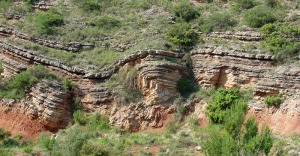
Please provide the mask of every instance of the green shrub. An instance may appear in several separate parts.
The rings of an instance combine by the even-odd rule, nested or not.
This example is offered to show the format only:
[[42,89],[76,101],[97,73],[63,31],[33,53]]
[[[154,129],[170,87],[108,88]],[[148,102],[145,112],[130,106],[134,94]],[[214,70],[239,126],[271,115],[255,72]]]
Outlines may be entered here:
[[273,140],[271,137],[271,132],[269,128],[265,126],[264,126],[261,131],[260,135],[257,135],[249,140],[248,143],[243,145],[244,150],[246,155],[261,155],[263,152],[265,155],[269,155],[268,154],[273,145]]
[[237,0],[236,3],[236,8],[239,10],[251,9],[252,8],[256,5],[256,1],[254,0]]
[[75,122],[76,123],[80,125],[85,125],[87,122],[87,118],[83,111],[79,110],[78,110],[73,113],[73,117]]
[[101,146],[92,144],[88,142],[88,143],[83,144],[83,146],[81,148],[80,155],[83,156],[109,156],[109,152],[105,149],[102,147]]
[[50,136],[46,135],[48,134],[42,133],[40,134],[39,135],[39,136],[37,140],[37,144],[43,148],[44,148],[50,151],[52,150],[55,143],[55,139],[51,139]]
[[267,6],[271,8],[277,8],[275,7],[279,6],[280,2],[276,0],[265,0],[266,6]]
[[196,18],[200,15],[198,11],[197,12],[197,8],[191,3],[186,1],[182,1],[180,2],[176,5],[174,6],[173,11],[177,17],[182,19],[188,22],[189,21],[190,21]]
[[54,144],[50,155],[57,156],[79,156],[80,154],[81,149],[84,144],[91,136],[88,131],[82,131],[81,129],[71,128],[63,135],[61,135],[60,134],[59,139],[57,139],[55,144]]
[[0,141],[1,141],[11,136],[11,133],[7,131],[3,130],[5,129],[0,128]]
[[121,26],[121,21],[116,18],[108,16],[103,16],[101,17],[94,22],[93,25],[97,26],[101,28],[109,29],[116,28]]
[[239,114],[243,114],[246,110],[246,106],[245,102],[239,99],[240,93],[241,92],[237,89],[222,89],[222,88],[217,90],[214,94],[212,98],[212,102],[207,105],[206,110],[206,114],[209,119],[212,123],[224,123],[229,116],[232,111]]
[[275,12],[269,8],[265,6],[260,6],[262,5],[258,6],[257,6],[245,12],[244,16],[243,16],[247,24],[251,27],[252,27],[258,28],[266,24],[276,22],[278,18]]
[[262,131],[259,135],[257,132],[257,126],[253,118],[247,120],[244,129],[244,131],[241,129],[238,130],[238,135],[234,136],[231,135],[232,132],[225,130],[214,131],[210,132],[209,138],[202,142],[203,148],[203,152],[207,155],[261,155],[263,154],[268,155],[273,144],[273,140],[271,136],[270,130],[266,127],[263,127]]
[[5,12],[7,9],[8,11],[8,9],[12,4],[14,1],[15,0],[1,0],[0,3],[0,12]]
[[222,31],[226,30],[236,25],[236,21],[232,18],[234,16],[227,12],[216,12],[211,15],[208,19],[204,20],[203,24],[200,25],[200,30],[203,32]]
[[54,12],[48,11],[50,12],[36,12],[33,18],[34,25],[37,32],[42,35],[50,35],[54,33],[54,29],[52,28],[61,26],[64,24],[64,20],[62,16],[59,14]]
[[182,97],[188,97],[189,95],[197,90],[197,88],[193,86],[193,84],[186,78],[183,77],[179,79],[176,84],[177,91],[179,92]]
[[267,107],[276,106],[280,105],[282,102],[282,94],[280,94],[273,96],[269,96],[265,97],[264,102],[264,103]]
[[110,130],[109,119],[107,117],[101,116],[99,113],[95,113],[95,114],[90,115],[87,120],[88,120],[87,122],[87,126],[89,130],[96,131],[106,131]]
[[93,12],[97,13],[101,12],[101,7],[100,3],[96,0],[84,0],[86,1],[82,1],[79,6],[85,11],[88,12]]
[[66,91],[68,91],[72,90],[72,89],[74,86],[73,82],[71,82],[73,81],[67,78],[65,79],[64,79],[62,83],[63,83],[62,86],[62,88]]
[[244,126],[244,135],[243,133],[242,139],[244,143],[247,143],[253,138],[257,135],[258,131],[258,130],[255,119],[253,117],[249,119],[248,119]]
[[267,24],[260,28],[260,31],[262,35],[265,42],[263,45],[266,49],[274,53],[276,57],[276,61],[277,60],[282,62],[291,60],[292,58],[300,53],[300,43],[296,42],[296,38],[298,38],[300,34],[300,26],[295,24],[283,23],[278,23],[274,24]]
[[187,50],[191,48],[197,41],[198,40],[198,36],[188,23],[180,23],[172,25],[167,31],[166,34],[166,38],[169,44],[171,45],[172,49],[174,49],[178,48],[183,50]]

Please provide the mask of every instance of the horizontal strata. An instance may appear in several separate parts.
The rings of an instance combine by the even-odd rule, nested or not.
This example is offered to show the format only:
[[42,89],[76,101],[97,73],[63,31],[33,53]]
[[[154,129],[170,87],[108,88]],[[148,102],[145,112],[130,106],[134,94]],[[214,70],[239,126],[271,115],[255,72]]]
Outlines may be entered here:
[[169,57],[179,58],[183,57],[184,54],[179,53],[175,53],[167,51],[159,50],[150,50],[138,51],[133,54],[129,55],[124,58],[115,62],[113,66],[108,67],[104,68],[99,72],[95,73],[90,72],[86,72],[85,70],[78,67],[67,66],[60,61],[52,60],[44,58],[42,55],[37,56],[33,52],[19,47],[11,44],[4,43],[0,43],[0,48],[3,49],[2,53],[8,53],[9,55],[16,56],[20,56],[25,59],[28,59],[34,63],[42,64],[48,66],[57,68],[82,77],[82,78],[99,79],[108,78],[118,71],[120,67],[124,66],[125,64],[129,62],[147,57],[149,55],[153,55]]
[[3,34],[3,36],[14,36],[18,38],[26,40],[34,43],[52,48],[69,51],[76,52],[78,52],[83,49],[90,49],[95,47],[95,45],[93,44],[88,43],[72,42],[65,44],[61,43],[57,41],[47,40],[35,37],[31,37],[28,35],[24,33],[18,31],[11,27],[6,26],[4,25],[0,25],[0,35]]
[[228,56],[242,58],[251,59],[268,60],[275,60],[275,56],[274,55],[266,54],[255,54],[247,53],[247,51],[246,50],[238,49],[231,49],[215,46],[203,46],[203,47],[195,49],[191,51],[191,55],[203,54],[207,54],[224,56]]

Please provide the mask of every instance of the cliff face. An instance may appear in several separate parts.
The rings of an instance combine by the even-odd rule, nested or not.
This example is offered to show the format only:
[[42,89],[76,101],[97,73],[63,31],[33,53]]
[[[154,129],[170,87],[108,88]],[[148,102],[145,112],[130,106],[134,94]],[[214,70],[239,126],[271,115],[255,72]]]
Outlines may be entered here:
[[[139,51],[115,62],[115,64],[99,70],[99,72],[93,72],[73,66],[68,66],[57,60],[47,59],[43,56],[37,56],[33,52],[17,46],[5,43],[0,43],[0,56],[4,69],[3,76],[7,77],[20,72],[31,66],[38,64],[42,64],[63,77],[67,77],[73,80],[77,86],[73,93],[73,99],[81,103],[86,111],[99,112],[103,114],[109,113],[110,117],[110,123],[121,127],[135,131],[151,127],[155,128],[164,126],[164,124],[176,110],[173,101],[177,97],[178,93],[176,86],[177,81],[182,77],[192,77],[188,71],[192,69],[194,77],[199,86],[203,88],[213,87],[221,87],[230,88],[234,87],[243,88],[253,88],[255,97],[253,101],[249,102],[250,109],[249,114],[255,116],[261,125],[265,122],[275,131],[281,133],[286,133],[293,132],[300,133],[299,128],[299,107],[297,103],[298,97],[294,97],[300,88],[299,84],[300,68],[296,66],[278,66],[272,55],[264,54],[255,54],[240,48],[216,45],[208,45],[196,48],[190,52],[191,58],[191,69],[181,64],[183,54],[157,50],[149,50]],[[48,83],[42,83],[35,86],[29,96],[34,106],[30,106],[23,101],[15,101],[13,105],[8,107],[6,103],[2,102],[3,111],[5,116],[10,113],[21,114],[27,114],[26,122],[40,123],[40,131],[47,129],[54,130],[58,128],[63,128],[71,119],[69,105],[69,95],[62,91],[54,92],[55,88],[47,87]],[[103,83],[122,68],[126,68],[128,66],[135,67],[137,71],[135,78],[135,87],[142,93],[142,101],[135,103],[129,103],[125,105],[118,105],[116,101],[116,96],[111,92],[111,88],[96,85],[99,83]],[[84,47],[82,43],[65,45],[60,43],[34,38],[29,38],[7,27],[0,27],[0,32],[3,37],[12,35],[35,43],[53,48],[63,49],[69,52],[75,52]],[[256,42],[261,39],[260,34],[255,32],[215,32],[205,37],[206,42],[214,39],[231,40],[236,40],[241,43],[248,42]],[[277,94],[278,93],[285,93],[286,102],[278,108],[266,109],[262,102],[264,96]],[[203,102],[200,101],[200,108],[195,109],[199,117],[203,118]],[[283,127],[291,127],[286,129],[277,128],[283,126],[278,123],[291,119],[291,122]],[[194,100],[191,105],[199,105]],[[80,49],[71,49],[76,47]]]
[[205,47],[192,51],[191,53],[193,64],[193,70],[196,80],[200,86],[205,87],[212,87],[212,86],[229,88],[236,87],[242,88],[251,87],[255,86],[261,78],[263,78],[265,73],[273,67],[275,63],[271,55],[253,54],[246,53],[241,50],[235,49],[229,49],[222,47]]
[[2,99],[0,103],[0,110],[1,118],[0,122],[1,126],[15,133],[21,133],[26,137],[30,136],[35,135],[39,132],[47,130],[54,131],[58,130],[60,128],[64,128],[72,119],[69,105],[70,95],[61,89],[59,89],[62,84],[55,81],[44,81],[37,84],[31,88],[25,99],[20,100]]

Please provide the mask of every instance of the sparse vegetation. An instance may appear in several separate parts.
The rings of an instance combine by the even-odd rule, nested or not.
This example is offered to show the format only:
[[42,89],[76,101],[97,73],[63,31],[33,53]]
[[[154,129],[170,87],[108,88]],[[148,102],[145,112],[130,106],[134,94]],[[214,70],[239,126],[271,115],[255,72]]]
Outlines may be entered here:
[[280,105],[281,104],[283,100],[282,98],[282,94],[276,94],[278,95],[270,96],[265,97],[264,102],[264,103],[267,107],[276,106]]
[[208,18],[204,20],[203,24],[200,26],[200,30],[204,32],[221,31],[227,30],[234,26],[235,26],[236,22],[232,17],[234,17],[228,12],[213,12]]
[[37,66],[32,68],[28,68],[26,71],[21,72],[20,74],[16,75],[11,78],[7,80],[3,80],[0,85],[0,97],[3,98],[13,98],[22,99],[24,96],[27,89],[28,89],[38,82],[44,79],[46,79],[55,80],[53,79],[59,80],[57,76],[52,73],[47,69],[42,66]]
[[[36,0],[0,0],[0,19],[0,23],[13,27],[31,37],[37,37],[47,40],[56,41],[66,44],[79,42],[92,44],[96,47],[90,49],[85,47],[79,51],[68,51],[51,48],[16,37],[16,34],[11,37],[1,38],[1,42],[8,43],[33,51],[35,57],[41,55],[46,58],[60,61],[67,65],[83,68],[87,73],[98,72],[111,67],[118,60],[138,50],[149,49],[160,49],[185,54],[184,58],[152,55],[145,59],[156,63],[158,60],[187,66],[191,69],[197,63],[193,62],[194,56],[190,51],[196,46],[217,45],[232,47],[245,47],[246,51],[253,53],[271,52],[280,63],[291,62],[300,54],[300,30],[298,12],[300,0],[291,0],[282,2],[278,0],[244,0],[224,1],[202,0],[200,4],[194,1],[179,0],[76,0],[60,1],[49,9],[41,11],[32,7]],[[205,88],[198,88],[193,82],[193,75],[187,78],[183,77],[176,82],[176,88],[179,93],[171,108],[163,112],[159,112],[157,116],[151,116],[151,112],[141,117],[142,121],[136,121],[135,114],[128,113],[127,120],[133,120],[132,124],[139,124],[145,120],[160,120],[167,113],[167,123],[160,123],[165,126],[155,132],[142,131],[134,132],[122,130],[111,125],[107,116],[96,113],[87,113],[82,107],[81,98],[90,98],[76,95],[70,105],[74,121],[65,130],[60,130],[52,137],[47,133],[41,133],[37,140],[30,141],[17,135],[12,135],[0,127],[0,156],[21,155],[85,156],[127,155],[210,155],[214,156],[225,155],[271,155],[290,154],[290,148],[282,148],[294,144],[298,150],[299,136],[288,141],[274,140],[270,130],[265,126],[258,128],[254,118],[244,119],[247,108],[246,101],[254,97],[251,90]],[[61,79],[43,67],[38,65],[9,78],[0,78],[0,98],[11,98],[22,99],[30,88],[42,80],[56,80],[62,83],[62,90],[72,93],[77,90],[71,79]],[[137,82],[138,70],[137,64],[142,60],[132,61],[135,67],[131,67],[131,63],[120,69],[111,77],[106,80],[95,80],[102,86],[108,87],[114,98],[112,107],[120,107],[130,104],[141,103],[144,95],[139,91]],[[212,32],[226,32],[229,36],[236,32],[248,31],[246,34],[259,30],[263,38],[258,42],[242,42],[236,38],[230,39],[222,39],[208,35]],[[196,109],[187,102],[209,105],[200,109],[206,109],[206,116],[209,120],[208,127],[202,128],[205,117],[199,119],[199,114],[195,113],[190,116],[190,109]],[[273,106],[278,107],[283,101],[282,94],[265,97],[264,102],[267,107]],[[96,109],[102,109],[102,104],[99,99],[92,107]],[[153,111],[159,111],[161,106],[151,106]],[[12,19],[11,14],[20,16],[20,20]],[[4,70],[0,64],[0,74]],[[105,109],[112,110],[111,105]],[[168,120],[171,115],[172,119]]]

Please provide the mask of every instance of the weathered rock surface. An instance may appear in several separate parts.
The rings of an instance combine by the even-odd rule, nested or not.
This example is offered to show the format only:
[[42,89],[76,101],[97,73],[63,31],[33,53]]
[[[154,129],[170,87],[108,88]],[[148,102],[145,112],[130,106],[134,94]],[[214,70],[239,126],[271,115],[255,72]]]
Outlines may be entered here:
[[257,101],[253,104],[250,100],[250,108],[248,112],[247,117],[249,117],[254,116],[258,124],[259,128],[266,124],[274,133],[278,134],[282,134],[286,135],[295,133],[296,134],[300,134],[300,97],[299,93],[297,93],[292,96],[288,97],[287,98],[278,108],[276,107],[265,108],[263,103],[261,101]]
[[166,62],[150,61],[144,63],[139,66],[139,72],[137,78],[138,87],[141,91],[143,95],[145,104],[150,106],[151,105],[163,105],[168,106],[172,105],[174,100],[176,97],[178,93],[176,86],[177,81],[181,78],[183,74],[187,69],[183,66],[179,64],[172,63]]
[[207,35],[206,38],[206,40],[209,40],[214,38],[218,38],[229,39],[229,40],[233,39],[237,39],[243,41],[258,41],[262,39],[261,34],[259,32],[251,31],[240,31],[234,32],[228,31],[226,32],[212,32],[212,33]]
[[33,136],[42,131],[55,131],[61,128],[65,128],[72,119],[70,112],[69,99],[70,99],[69,94],[60,89],[61,84],[55,81],[43,81],[37,84],[31,89],[30,93],[26,95],[26,98],[22,100],[18,100],[2,99],[0,102],[0,126],[6,129],[11,130],[16,134],[22,133],[26,136]]
[[191,52],[191,54],[193,65],[193,70],[196,80],[200,86],[207,88],[212,86],[229,88],[234,87],[252,87],[256,85],[259,79],[263,78],[265,73],[272,68],[275,63],[272,55],[252,54],[246,53],[237,49],[228,49],[221,47],[202,47]]
[[258,82],[255,88],[255,94],[258,95],[262,96],[267,95],[272,95],[280,93],[284,93],[284,95],[291,96],[300,91],[300,67],[299,67],[295,65],[291,65],[289,66],[280,66],[266,73],[262,79]]
[[65,92],[61,88],[62,84],[57,82],[58,81],[41,81],[43,82],[37,84],[33,87],[31,88],[31,92],[30,94],[32,103],[34,106],[34,110],[36,113],[32,115],[35,116],[46,122],[46,126],[50,129],[54,129],[63,128],[72,120],[70,108],[70,94]]
[[157,105],[153,106],[148,106],[144,103],[142,102],[140,103],[134,104],[130,104],[127,106],[119,107],[117,106],[113,107],[113,108],[110,114],[110,124],[118,126],[124,129],[129,129],[133,131],[138,131],[143,129],[154,128],[158,128],[163,126],[171,114],[172,113],[174,113],[175,109],[174,107],[166,107]]

